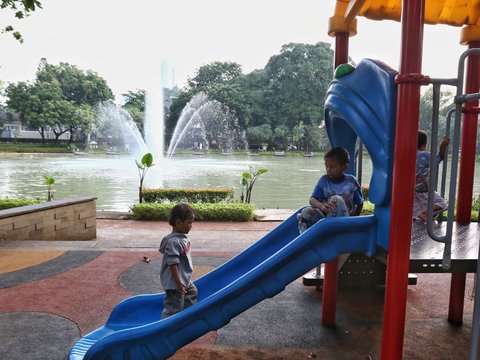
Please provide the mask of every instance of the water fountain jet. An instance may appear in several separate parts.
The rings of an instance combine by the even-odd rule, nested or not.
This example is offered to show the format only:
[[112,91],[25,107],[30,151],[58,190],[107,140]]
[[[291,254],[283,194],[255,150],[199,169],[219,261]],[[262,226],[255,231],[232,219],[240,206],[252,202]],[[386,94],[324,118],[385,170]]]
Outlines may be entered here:
[[203,93],[199,93],[194,96],[186,105],[182,111],[174,131],[167,153],[167,157],[171,157],[179,146],[185,149],[191,149],[196,150],[203,149],[207,150],[211,146],[216,146],[221,153],[230,153],[235,150],[247,150],[247,145],[244,133],[238,125],[238,121],[234,114],[225,106],[219,102],[214,100],[210,100],[207,95]]
[[97,107],[97,114],[94,125],[97,136],[107,137],[111,146],[123,149],[126,153],[130,153],[137,157],[147,151],[147,147],[140,133],[136,124],[128,112],[120,106],[115,104],[112,102],[102,102]]

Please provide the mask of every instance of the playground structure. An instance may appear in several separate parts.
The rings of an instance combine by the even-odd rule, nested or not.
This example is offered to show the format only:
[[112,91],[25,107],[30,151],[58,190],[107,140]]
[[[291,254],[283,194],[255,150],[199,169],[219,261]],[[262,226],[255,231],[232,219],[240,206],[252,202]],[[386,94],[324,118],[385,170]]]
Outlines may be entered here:
[[[456,1],[352,1],[338,1],[334,16],[330,20],[330,35],[335,36],[335,66],[348,62],[348,41],[356,32],[356,15],[377,19],[402,20],[402,46],[400,67],[398,73],[382,64],[369,60],[362,61],[354,71],[333,81],[328,92],[325,107],[327,128],[332,145],[345,147],[353,156],[358,137],[371,155],[373,166],[369,197],[375,205],[375,215],[356,218],[323,219],[301,235],[297,233],[295,214],[249,248],[222,266],[196,281],[199,292],[199,304],[160,322],[163,295],[140,295],[125,300],[115,308],[105,326],[85,336],[71,350],[69,359],[120,359],[127,355],[136,359],[163,358],[170,356],[179,348],[205,333],[225,325],[232,318],[265,298],[274,296],[288,284],[319,263],[326,261],[322,308],[323,325],[335,325],[337,270],[336,255],[347,252],[363,252],[372,257],[379,247],[388,251],[384,322],[381,350],[382,359],[402,359],[408,277],[411,253],[412,218],[419,109],[420,86],[432,83],[436,91],[441,84],[457,85],[457,91],[451,164],[457,165],[461,143],[457,213],[457,226],[470,224],[477,127],[478,104],[480,81],[480,51],[472,49],[480,48],[480,28],[476,27],[480,12],[471,1],[462,1],[466,7],[459,7]],[[421,72],[423,29],[424,22],[463,26],[461,41],[470,48],[460,60],[458,79],[442,80],[430,79]],[[443,269],[452,271],[449,316],[449,322],[462,323],[466,273],[473,269],[456,269],[451,255],[452,236],[454,232],[453,214],[456,192],[454,185],[450,190],[446,234],[440,241],[446,245],[441,260]],[[477,359],[479,311],[478,301],[480,295],[478,286],[473,320],[471,359]],[[468,60],[466,76],[462,76],[464,60]],[[436,132],[434,120],[431,133]],[[433,136],[432,149],[437,145]]]

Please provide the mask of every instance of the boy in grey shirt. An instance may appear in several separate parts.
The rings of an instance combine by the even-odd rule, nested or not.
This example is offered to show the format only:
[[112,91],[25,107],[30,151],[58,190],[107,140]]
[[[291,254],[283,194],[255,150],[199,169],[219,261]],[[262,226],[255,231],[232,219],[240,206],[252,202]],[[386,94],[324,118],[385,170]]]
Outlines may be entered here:
[[163,255],[161,266],[161,282],[165,291],[164,306],[161,318],[163,319],[175,314],[184,309],[189,307],[197,302],[197,289],[191,281],[193,270],[190,247],[191,247],[187,235],[191,228],[194,220],[194,213],[192,208],[185,204],[178,204],[172,208],[169,223],[172,227],[172,232],[164,237],[161,242],[159,250]]

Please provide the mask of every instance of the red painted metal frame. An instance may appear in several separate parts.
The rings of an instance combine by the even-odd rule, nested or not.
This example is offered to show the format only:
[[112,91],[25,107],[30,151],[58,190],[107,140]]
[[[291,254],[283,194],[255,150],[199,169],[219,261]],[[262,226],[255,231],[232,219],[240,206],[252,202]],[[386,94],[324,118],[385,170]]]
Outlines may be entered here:
[[[396,132],[394,162],[392,200],[389,251],[387,266],[387,273],[381,355],[381,359],[401,359],[403,348],[408,280],[414,190],[419,110],[420,84],[415,82],[407,83],[402,82],[398,84],[397,101]],[[404,0],[402,6],[402,46],[401,51],[400,74],[421,74],[424,15],[424,0]]]
[[[457,221],[464,224],[469,224],[471,221],[471,215],[475,161],[477,134],[478,110],[478,99],[465,104],[464,109],[464,114],[462,126],[461,154],[460,161],[459,180],[457,210]],[[462,273],[454,273],[451,277],[448,320],[452,323],[459,324],[463,322],[464,299],[465,295],[466,274]],[[465,93],[475,93],[479,91],[480,85],[480,56],[470,56],[467,60],[467,69],[466,76]],[[469,48],[480,48],[480,42],[469,42]]]
[[[462,125],[461,153],[459,175],[460,182],[458,188],[457,217],[457,221],[464,224],[470,224],[471,212],[473,188],[475,160],[476,143],[477,139],[477,114],[468,110],[478,107],[478,100],[474,100],[465,104],[465,112]],[[479,92],[480,84],[480,56],[470,56],[467,60],[467,66],[465,90],[466,94]],[[468,48],[480,48],[480,42],[470,42]]]
[[[336,307],[338,272],[338,258],[326,264],[325,263],[323,290],[322,297],[322,324],[326,326],[331,326],[335,325]],[[335,55],[334,64],[335,68],[341,64],[348,63],[349,32],[342,32],[340,33],[336,33],[335,40]]]
[[450,296],[448,317],[448,321],[455,324],[461,324],[463,321],[464,299],[465,290],[466,286],[466,273],[452,273],[451,277]]

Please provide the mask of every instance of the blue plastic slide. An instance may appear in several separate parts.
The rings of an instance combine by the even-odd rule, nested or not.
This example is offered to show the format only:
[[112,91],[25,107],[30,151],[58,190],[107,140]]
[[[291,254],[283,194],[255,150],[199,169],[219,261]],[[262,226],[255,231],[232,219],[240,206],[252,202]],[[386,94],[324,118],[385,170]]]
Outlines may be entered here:
[[174,354],[176,350],[208,332],[222,327],[234,317],[266,298],[272,297],[281,291],[290,283],[321,263],[329,262],[342,253],[359,252],[373,255],[378,246],[388,250],[395,119],[396,87],[394,83],[396,72],[383,64],[370,60],[362,60],[354,71],[332,81],[328,91],[325,106],[325,121],[331,143],[335,146],[344,146],[349,152],[354,166],[355,143],[359,137],[368,151],[373,165],[372,177],[370,181],[369,198],[375,205],[374,216],[331,218],[321,220],[301,235],[298,234],[296,213],[286,220],[261,239],[241,253],[195,282],[199,292],[199,303],[167,319],[160,320],[163,304],[163,294],[139,295],[126,299],[115,307],[105,325],[81,338],[71,350],[69,360],[86,359],[164,359]]
[[220,328],[228,323],[231,319],[264,299],[272,297],[283,290],[287,285],[319,264],[332,260],[341,253],[350,252],[362,252],[372,254],[376,246],[376,224],[374,216],[343,218],[328,218],[320,221],[301,235],[298,235],[296,215],[290,217],[260,240],[232,259],[195,282],[199,295],[199,303],[165,320],[160,320],[163,304],[163,294],[143,295],[134,296],[125,300],[116,306],[105,325],[81,338],[70,351],[69,359],[162,359],[173,355],[176,350],[208,332]]

